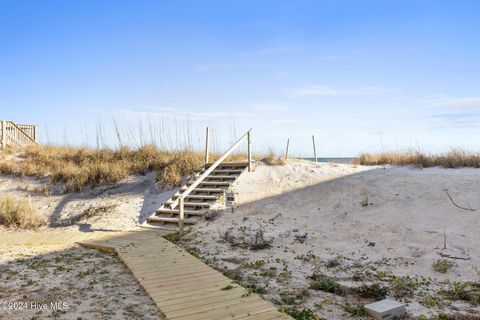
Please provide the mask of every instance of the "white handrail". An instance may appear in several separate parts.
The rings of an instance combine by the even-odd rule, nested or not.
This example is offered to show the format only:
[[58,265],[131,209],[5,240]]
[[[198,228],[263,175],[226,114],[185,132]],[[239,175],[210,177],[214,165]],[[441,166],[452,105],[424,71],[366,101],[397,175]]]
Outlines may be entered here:
[[242,143],[244,139],[248,138],[248,167],[251,172],[251,148],[250,144],[251,134],[252,129],[250,129],[228,149],[225,153],[206,170],[202,174],[202,175],[183,192],[178,199],[173,202],[170,206],[171,210],[172,209],[179,205],[179,233],[183,233],[184,208],[184,200],[203,180],[225,160],[233,151],[237,147]]
[[[30,144],[38,144],[36,140],[36,126],[32,125],[18,125],[11,121],[1,121],[1,146],[2,148],[10,144],[16,144],[22,146],[26,146]],[[33,136],[33,137],[27,132],[28,130]]]

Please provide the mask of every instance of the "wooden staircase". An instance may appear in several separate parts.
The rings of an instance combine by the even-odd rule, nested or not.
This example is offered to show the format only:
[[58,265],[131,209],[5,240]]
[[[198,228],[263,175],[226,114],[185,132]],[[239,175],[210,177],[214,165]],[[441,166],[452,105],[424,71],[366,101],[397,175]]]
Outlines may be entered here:
[[[235,180],[246,170],[251,171],[252,166],[251,151],[251,128],[221,156],[218,160],[213,163],[206,163],[202,171],[196,174],[169,199],[158,209],[141,225],[142,227],[157,228],[173,231],[183,232],[183,224],[195,224],[200,217],[204,215],[217,203],[222,199],[224,205],[226,198],[228,189]],[[224,162],[234,149],[240,145],[244,140],[248,140],[248,160],[239,162]],[[206,153],[206,162],[208,158],[208,147]]]
[[[184,224],[194,224],[206,214],[217,202],[221,207],[226,198],[226,191],[230,186],[248,167],[248,161],[242,162],[223,162],[216,168],[184,198],[184,213],[185,217]],[[158,209],[152,214],[142,226],[145,227],[151,227],[175,231],[178,230],[180,209],[175,203],[195,180],[212,165],[211,163],[204,166],[201,172],[195,175]]]
[[0,123],[0,149],[4,148],[7,146],[25,147],[31,145],[37,145],[37,125],[27,125],[17,124],[11,121],[2,120]]

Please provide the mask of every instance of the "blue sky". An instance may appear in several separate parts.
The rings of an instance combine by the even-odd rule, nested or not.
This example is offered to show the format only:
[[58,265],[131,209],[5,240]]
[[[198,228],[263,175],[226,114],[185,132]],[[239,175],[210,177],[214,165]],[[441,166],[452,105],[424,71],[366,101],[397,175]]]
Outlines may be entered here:
[[[305,157],[311,154],[311,134],[316,136],[318,153],[323,156],[352,156],[361,152],[415,148],[436,152],[455,147],[480,150],[480,18],[480,1],[341,1],[87,1],[42,1],[0,0],[0,118],[40,125],[41,142],[98,145],[119,145],[113,126],[121,127],[122,143],[136,145],[153,141],[170,148],[186,144],[201,145],[205,125],[214,131],[214,147],[220,151],[250,126],[254,129],[256,151],[283,150],[287,138],[291,138],[291,153]],[[170,146],[164,142],[169,136],[175,141]]]

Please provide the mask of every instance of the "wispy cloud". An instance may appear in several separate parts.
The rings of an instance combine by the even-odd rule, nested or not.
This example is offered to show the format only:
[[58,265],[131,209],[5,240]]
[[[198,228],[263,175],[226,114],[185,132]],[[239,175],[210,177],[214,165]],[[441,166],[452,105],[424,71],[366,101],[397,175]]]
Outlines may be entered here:
[[457,109],[461,110],[466,109],[480,109],[480,97],[460,97],[458,98],[449,98],[442,100],[444,101],[439,101],[438,105],[443,108],[452,109]]
[[442,114],[436,114],[425,116],[424,119],[427,119],[430,123],[432,128],[436,129],[457,128],[476,128],[480,127],[480,113],[446,113]]
[[251,57],[264,56],[282,54],[301,51],[303,48],[299,46],[291,45],[281,45],[279,46],[274,46],[257,50],[255,51],[248,52],[243,54],[243,56],[247,57]]
[[257,111],[269,112],[274,113],[287,111],[288,109],[288,107],[284,105],[282,105],[267,103],[260,102],[253,105],[253,109]]
[[388,93],[397,92],[401,90],[400,88],[393,88],[377,86],[366,86],[358,88],[349,89],[345,89],[337,88],[332,86],[324,85],[309,85],[301,87],[293,88],[288,90],[288,95],[291,97],[323,96],[334,96],[357,95],[379,95]]
[[201,112],[189,111],[166,107],[144,107],[139,109],[127,109],[129,108],[111,110],[107,111],[96,110],[96,112],[118,115],[127,115],[145,117],[156,117],[168,119],[182,120],[186,120],[195,122],[200,121],[222,121],[241,118],[247,118],[256,116],[252,113],[234,112]]

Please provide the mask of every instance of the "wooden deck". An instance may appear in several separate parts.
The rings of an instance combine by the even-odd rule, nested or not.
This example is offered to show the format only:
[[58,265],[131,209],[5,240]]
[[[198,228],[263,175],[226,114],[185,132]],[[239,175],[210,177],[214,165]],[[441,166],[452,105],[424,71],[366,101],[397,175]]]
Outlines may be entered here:
[[285,319],[291,319],[290,317],[279,312],[274,306],[257,295],[249,292],[217,271],[211,268],[179,247],[162,237],[166,233],[156,230],[143,230],[122,234],[110,234],[94,239],[77,241],[80,245],[105,251],[116,252],[121,260],[128,266],[137,280],[155,302],[160,310],[168,319],[177,320],[249,319],[262,320]]

